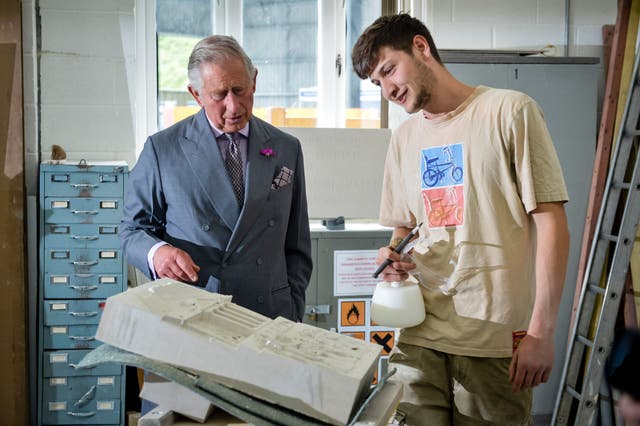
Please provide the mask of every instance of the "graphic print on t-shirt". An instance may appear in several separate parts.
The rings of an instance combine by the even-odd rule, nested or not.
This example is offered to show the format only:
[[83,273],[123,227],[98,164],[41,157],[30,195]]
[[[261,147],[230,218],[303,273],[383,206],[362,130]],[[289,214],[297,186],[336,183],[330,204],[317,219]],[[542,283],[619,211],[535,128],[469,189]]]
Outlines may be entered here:
[[461,143],[442,146],[429,148],[421,150],[421,165],[420,169],[422,196],[429,227],[435,228],[463,225],[464,200],[463,185],[464,181],[463,148]]

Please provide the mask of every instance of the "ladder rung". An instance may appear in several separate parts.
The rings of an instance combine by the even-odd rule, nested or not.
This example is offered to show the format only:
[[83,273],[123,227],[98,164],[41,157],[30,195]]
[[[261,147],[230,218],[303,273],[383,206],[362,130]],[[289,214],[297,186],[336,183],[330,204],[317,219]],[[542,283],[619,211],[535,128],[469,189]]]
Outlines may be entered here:
[[605,240],[613,242],[617,242],[618,240],[618,236],[611,234],[601,233],[600,238]]
[[[620,308],[619,304],[631,253],[631,246],[637,233],[640,210],[638,203],[640,155],[637,146],[640,134],[640,46],[635,52],[632,84],[629,88],[621,126],[615,146],[614,161],[607,173],[606,190],[614,190],[610,197],[605,197],[601,206],[593,245],[589,258],[589,277],[581,294],[579,307],[570,339],[570,350],[565,359],[560,388],[551,423],[567,425],[592,425],[599,409],[603,410],[600,422],[608,424],[613,419],[610,395],[602,396],[609,390],[604,387],[603,375],[604,359],[607,353],[604,342],[613,340],[615,321],[611,320]],[[600,281],[604,271],[607,271],[607,283],[603,285]],[[624,177],[627,170],[634,170],[631,179]],[[585,331],[589,323],[594,323],[593,332]],[[575,378],[579,370],[583,376]],[[580,403],[574,404],[572,398]],[[598,407],[599,400],[603,405]]]
[[594,342],[583,336],[579,335],[576,338],[576,340],[585,345],[591,348],[593,347],[593,344]]
[[591,291],[599,294],[604,295],[605,291],[605,288],[603,288],[597,285],[591,284],[589,284],[587,288]]
[[601,392],[600,391],[598,400],[609,404],[612,402],[614,402],[614,400],[610,395],[606,395]]
[[613,182],[612,185],[613,188],[618,189],[629,189],[631,186],[632,185],[628,182]]
[[566,392],[572,396],[575,399],[579,401],[582,399],[582,395],[569,385],[566,385]]

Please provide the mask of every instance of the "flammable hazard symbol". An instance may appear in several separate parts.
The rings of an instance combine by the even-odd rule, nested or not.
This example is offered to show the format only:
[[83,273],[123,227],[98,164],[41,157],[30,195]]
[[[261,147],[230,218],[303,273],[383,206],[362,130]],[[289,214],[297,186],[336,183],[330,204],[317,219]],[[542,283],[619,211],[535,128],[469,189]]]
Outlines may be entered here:
[[340,300],[340,327],[365,326],[366,320],[366,304],[364,300]]

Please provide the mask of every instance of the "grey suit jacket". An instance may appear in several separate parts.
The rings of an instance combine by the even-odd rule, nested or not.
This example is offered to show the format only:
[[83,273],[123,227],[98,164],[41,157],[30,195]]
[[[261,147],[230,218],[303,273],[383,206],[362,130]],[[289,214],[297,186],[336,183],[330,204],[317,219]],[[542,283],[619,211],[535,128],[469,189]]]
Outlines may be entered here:
[[[120,235],[121,242],[128,262],[149,276],[147,253],[158,241],[164,241],[187,252],[201,268],[197,285],[213,292],[231,295],[233,302],[272,318],[279,316],[300,321],[304,313],[305,292],[311,274],[310,237],[301,146],[297,139],[254,117],[250,121],[244,208],[240,211],[220,152],[204,111],[197,114],[149,137],[137,162],[130,174]],[[279,179],[280,187],[272,185],[284,167],[294,172],[289,184]],[[272,149],[272,157],[260,152],[265,149]]]

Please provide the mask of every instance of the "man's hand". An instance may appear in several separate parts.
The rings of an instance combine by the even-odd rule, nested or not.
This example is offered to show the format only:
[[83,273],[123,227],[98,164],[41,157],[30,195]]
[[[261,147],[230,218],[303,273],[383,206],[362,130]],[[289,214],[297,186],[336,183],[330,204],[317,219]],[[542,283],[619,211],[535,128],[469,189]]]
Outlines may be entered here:
[[640,401],[635,400],[634,397],[627,393],[622,392],[618,402],[618,406],[620,413],[625,421],[625,425],[631,426],[635,426],[640,425]]
[[200,267],[194,263],[190,256],[184,251],[170,245],[163,245],[155,253],[153,259],[153,263],[156,274],[159,278],[165,277],[184,282],[194,282],[198,280],[197,272],[200,270]]
[[384,269],[380,275],[381,275],[384,281],[392,282],[395,281],[405,281],[409,276],[408,271],[415,269],[417,267],[413,262],[401,260],[402,255],[393,251],[390,247],[386,246],[380,248],[376,260],[376,264],[379,265],[383,263],[386,259],[391,259],[392,263]]
[[552,368],[554,355],[553,352],[553,343],[552,339],[543,339],[527,334],[522,340],[513,355],[512,361],[509,368],[510,378],[513,392],[517,393],[522,390],[539,385],[541,383],[547,382]]

